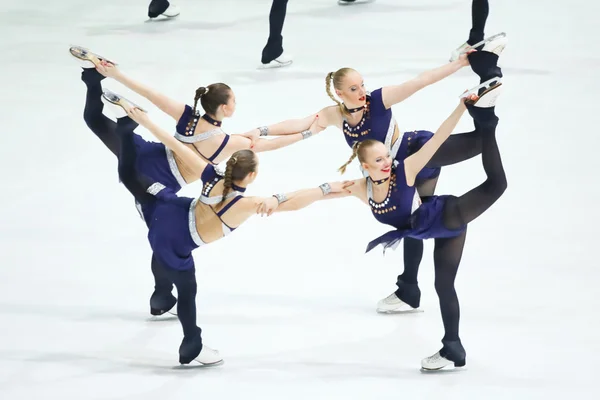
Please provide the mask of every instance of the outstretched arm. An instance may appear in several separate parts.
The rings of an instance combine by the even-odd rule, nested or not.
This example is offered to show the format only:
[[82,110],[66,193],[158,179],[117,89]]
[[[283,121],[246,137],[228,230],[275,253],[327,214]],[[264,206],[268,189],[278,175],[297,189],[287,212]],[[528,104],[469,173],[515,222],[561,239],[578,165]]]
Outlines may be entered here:
[[422,89],[439,81],[453,74],[465,66],[469,65],[467,54],[463,54],[459,59],[455,61],[442,66],[422,73],[416,77],[400,85],[382,87],[382,100],[387,110],[394,105],[403,101]]
[[[285,147],[304,139],[307,139],[326,128],[320,125],[323,123],[320,117],[317,114],[312,120],[312,124],[304,131],[297,133],[292,133],[272,139],[265,139],[253,134],[246,136],[246,134],[240,135],[231,135],[229,143],[231,150],[236,151],[243,149],[251,149],[257,153],[274,150]],[[327,121],[327,116],[324,117],[325,121]]]
[[310,130],[315,134],[323,130],[332,125],[341,125],[341,119],[338,108],[334,106],[330,106],[323,109],[316,113],[301,119],[292,119],[267,126],[263,126],[244,133],[239,135],[251,139],[254,143],[258,140],[260,136],[281,136],[292,135],[306,130]]
[[136,81],[122,73],[117,67],[112,64],[104,61],[101,65],[97,66],[97,69],[102,75],[113,78],[125,86],[147,99],[162,111],[169,115],[175,120],[179,120],[185,109],[185,104],[181,103],[166,96],[159,92]]
[[296,211],[306,207],[317,201],[341,198],[352,196],[356,197],[367,203],[366,194],[366,180],[363,178],[351,181],[336,182],[324,184],[316,188],[303,189],[298,191],[273,195],[272,197],[263,199],[256,212],[262,215],[266,214],[270,215],[274,212]]
[[134,107],[131,107],[126,110],[130,118],[147,129],[168,148],[178,155],[187,166],[191,168],[194,173],[200,176],[208,164],[196,153],[150,120],[146,113]]
[[432,137],[415,153],[408,157],[404,160],[406,180],[409,186],[413,186],[417,175],[427,164],[440,147],[448,138],[455,128],[466,109],[464,99],[461,99],[459,104],[452,113],[441,125]]

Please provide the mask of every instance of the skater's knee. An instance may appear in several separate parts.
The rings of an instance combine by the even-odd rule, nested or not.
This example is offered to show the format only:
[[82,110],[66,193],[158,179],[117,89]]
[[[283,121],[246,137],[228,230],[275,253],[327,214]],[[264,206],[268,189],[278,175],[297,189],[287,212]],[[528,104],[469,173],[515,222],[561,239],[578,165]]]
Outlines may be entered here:
[[494,194],[499,198],[502,196],[507,189],[507,179],[505,174],[503,173],[502,175],[498,177],[498,178],[494,184]]
[[447,276],[444,276],[444,274],[437,274],[434,281],[434,285],[436,292],[438,296],[441,300],[456,296],[456,293],[454,285],[454,280]]

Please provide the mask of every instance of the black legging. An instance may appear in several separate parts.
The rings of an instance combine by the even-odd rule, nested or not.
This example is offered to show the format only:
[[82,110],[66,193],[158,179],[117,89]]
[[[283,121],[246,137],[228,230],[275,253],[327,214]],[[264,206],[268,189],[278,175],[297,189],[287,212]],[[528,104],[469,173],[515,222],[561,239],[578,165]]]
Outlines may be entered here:
[[[462,162],[472,158],[482,153],[482,129],[478,120],[474,119],[475,130],[470,132],[451,135],[441,146],[426,166],[430,168],[442,167]],[[417,278],[420,264],[423,254],[423,240],[410,238],[404,241],[404,272],[397,279],[397,289],[395,293],[397,297],[412,307],[417,308],[420,304],[420,293]],[[502,77],[501,69],[497,65],[498,55],[488,52],[476,52],[468,56],[472,70],[480,77],[480,83],[496,77]],[[417,188],[419,196],[433,196],[438,177],[419,184]]]
[[[493,108],[477,108],[469,105],[469,114],[481,125],[482,141],[482,163],[487,179],[480,185],[459,197],[449,197],[443,212],[443,220],[446,228],[454,230],[466,225],[481,215],[499,199],[507,188],[507,181],[496,139],[495,131],[498,121]],[[445,332],[443,342],[447,352],[446,357],[454,361],[464,361],[464,350],[456,351],[457,347],[461,349],[459,335],[460,307],[454,284],[456,275],[462,255],[466,236],[466,231],[459,236],[452,238],[435,240],[434,260],[435,268],[435,288],[438,295]]]
[[[101,81],[105,78],[93,68],[85,68],[82,73],[82,80],[87,85],[86,101],[84,111],[84,119],[87,125],[92,131],[105,145],[117,158],[121,152],[121,140],[117,132],[117,124],[103,114],[104,103],[101,101],[102,91]],[[150,299],[151,315],[159,315],[171,309],[176,304],[176,299],[172,294],[173,284],[161,271],[153,254],[152,258],[151,267],[155,282],[155,290]],[[127,126],[132,132],[138,125],[133,121],[129,119]]]
[[[397,279],[395,295],[406,303],[415,308],[420,306],[420,292],[417,279],[419,268],[423,255],[423,241],[419,239],[407,238],[403,242],[404,256],[404,272]],[[451,135],[440,148],[426,166],[430,168],[442,167],[462,162],[481,154],[482,143],[480,130],[475,120],[475,130],[467,133]],[[472,26],[467,43],[472,45],[483,40],[485,36],[485,26],[489,12],[489,5],[488,0],[472,0]],[[480,76],[480,84],[496,76],[502,76],[499,68],[495,67],[497,63],[484,62],[475,56],[475,63],[470,55],[469,57],[473,71]],[[433,196],[439,177],[432,179],[419,184],[417,190],[420,196]]]
[[[177,314],[183,330],[184,336],[179,349],[179,363],[184,364],[190,364],[199,354],[203,347],[201,335],[202,331],[196,324],[196,303],[197,285],[195,273],[195,269],[185,270],[176,270],[163,265],[153,253],[152,269],[155,279],[159,278],[161,283],[176,286],[178,292],[177,307]],[[133,131],[137,124],[128,117],[118,119],[116,126],[116,133],[120,141],[119,166],[118,164],[119,177],[124,185],[136,199],[142,205],[152,202],[160,201],[146,191],[154,182],[148,178],[138,174],[135,167],[137,154],[133,136]]]
[[288,0],[273,0],[269,16],[269,35],[267,43],[263,49],[261,59],[262,64],[267,64],[279,57],[283,54],[283,41],[282,32],[286,16],[287,6]]
[[484,31],[487,18],[489,14],[489,7],[488,0],[472,0],[472,27],[469,33],[469,38],[466,42],[470,45],[476,44],[484,39]]

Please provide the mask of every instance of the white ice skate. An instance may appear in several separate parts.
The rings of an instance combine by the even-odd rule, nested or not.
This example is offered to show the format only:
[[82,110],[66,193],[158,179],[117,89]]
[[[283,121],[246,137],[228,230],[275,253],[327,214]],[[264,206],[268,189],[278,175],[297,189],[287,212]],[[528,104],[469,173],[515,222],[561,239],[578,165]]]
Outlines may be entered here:
[[438,371],[442,370],[459,371],[467,368],[464,366],[458,366],[452,361],[445,358],[440,355],[440,352],[437,353],[429,357],[422,359],[421,364],[421,370],[425,372]]
[[407,313],[424,312],[419,308],[414,308],[409,305],[398,298],[396,294],[392,292],[392,294],[378,302],[376,311],[379,313],[388,314],[400,314]]
[[284,52],[283,54],[274,60],[269,63],[265,64],[261,64],[258,68],[259,69],[269,69],[285,67],[286,66],[291,65],[293,61],[291,57],[288,57]]
[[71,55],[77,59],[83,68],[93,68],[102,61],[106,61],[114,65],[119,65],[113,61],[92,52],[87,49],[80,46],[71,46],[69,49]]
[[180,15],[180,10],[178,6],[171,4],[170,4],[166,11],[161,14],[162,15],[168,18],[172,18],[176,17]]
[[[453,51],[451,55],[450,62],[456,61],[461,55],[466,53],[472,49],[477,49],[480,51],[486,51],[494,53],[500,56],[508,41],[506,33],[502,32],[495,35],[489,37],[473,45],[470,45],[465,42],[459,47]],[[478,48],[483,45],[482,49],[478,49]]]
[[196,364],[200,364],[202,366],[214,366],[219,365],[223,363],[223,359],[220,354],[218,350],[212,349],[205,345],[204,344],[200,353],[193,361],[192,366],[199,366]]
[[468,97],[472,94],[476,94],[480,97],[476,101],[466,100],[465,103],[474,105],[475,107],[486,108],[494,107],[497,99],[503,90],[502,79],[503,78],[497,77],[489,80],[461,94],[460,99]]
[[139,109],[144,112],[148,112],[136,104],[120,95],[110,91],[111,90],[103,89],[103,94],[101,98],[102,102],[111,110],[116,118],[122,118],[127,116],[127,113],[125,107],[132,106]]
[[372,3],[376,0],[338,0],[338,5],[352,5],[365,4]]

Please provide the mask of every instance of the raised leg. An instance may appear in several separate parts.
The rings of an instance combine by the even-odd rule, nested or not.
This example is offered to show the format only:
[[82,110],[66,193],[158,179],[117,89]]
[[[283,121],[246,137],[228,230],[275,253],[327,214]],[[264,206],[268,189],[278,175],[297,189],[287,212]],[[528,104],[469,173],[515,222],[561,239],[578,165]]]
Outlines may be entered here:
[[[105,78],[95,68],[84,68],[81,77],[87,88],[84,112],[84,120],[90,129],[104,144],[114,155],[118,157],[120,150],[120,140],[117,134],[117,124],[103,114],[104,105],[101,100],[102,92],[102,88],[101,81]],[[136,128],[138,124],[132,123],[132,130]]]
[[449,199],[444,210],[444,225],[449,229],[457,229],[469,223],[481,215],[499,199],[507,188],[507,181],[495,135],[498,119],[495,114],[495,107],[485,108],[480,108],[469,106],[469,111],[473,118],[480,123],[482,130],[482,162],[487,178],[483,183],[461,196]]

